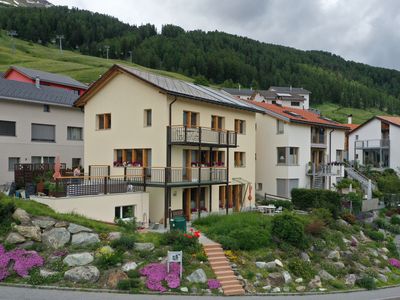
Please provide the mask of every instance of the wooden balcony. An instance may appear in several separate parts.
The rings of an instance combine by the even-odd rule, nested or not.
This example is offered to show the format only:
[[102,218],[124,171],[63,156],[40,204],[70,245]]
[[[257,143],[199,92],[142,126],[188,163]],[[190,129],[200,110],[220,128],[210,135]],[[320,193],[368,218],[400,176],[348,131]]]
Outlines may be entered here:
[[163,167],[127,167],[125,170],[125,176],[131,180],[134,184],[152,187],[162,187],[166,186],[170,187],[189,186],[207,185],[222,184],[226,183],[227,177],[227,169],[223,167],[193,167],[189,168],[181,167],[173,167],[169,168]]
[[217,130],[209,128],[203,127],[191,127],[180,125],[168,127],[168,143],[171,145],[192,145],[197,146],[197,145],[217,147],[237,147],[237,134],[235,131]]

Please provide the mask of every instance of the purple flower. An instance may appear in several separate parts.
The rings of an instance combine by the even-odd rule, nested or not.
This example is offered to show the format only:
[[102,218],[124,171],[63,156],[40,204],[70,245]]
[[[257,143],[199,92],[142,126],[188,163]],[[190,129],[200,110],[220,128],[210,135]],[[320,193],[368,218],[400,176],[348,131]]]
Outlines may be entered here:
[[44,261],[42,257],[35,251],[29,251],[22,249],[15,249],[11,251],[6,252],[4,248],[1,244],[0,246],[0,282],[6,278],[10,275],[8,271],[9,266],[12,261],[14,262],[13,269],[18,275],[22,277],[26,277],[31,269],[35,267],[39,267],[43,265]]
[[162,283],[164,280],[169,288],[176,288],[180,286],[180,266],[178,263],[174,263],[170,264],[169,275],[167,271],[167,267],[165,264],[157,263],[152,263],[147,265],[139,271],[140,274],[147,277],[146,282],[146,287],[151,290],[156,291],[164,292],[167,290]]
[[389,264],[395,267],[400,269],[400,260],[394,258],[390,258],[392,259],[389,259]]
[[221,287],[221,286],[220,282],[216,279],[209,279],[208,282],[208,288],[211,289],[217,289]]

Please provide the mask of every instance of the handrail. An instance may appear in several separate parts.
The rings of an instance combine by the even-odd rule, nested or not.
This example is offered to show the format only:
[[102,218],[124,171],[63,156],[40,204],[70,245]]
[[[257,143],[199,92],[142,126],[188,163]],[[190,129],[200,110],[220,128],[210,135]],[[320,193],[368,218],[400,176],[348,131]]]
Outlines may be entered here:
[[173,127],[179,128],[179,127],[196,128],[194,129],[198,128],[209,129],[213,131],[222,132],[236,132],[235,130],[221,129],[216,128],[216,129],[211,127],[203,126],[181,125],[172,125],[168,127],[174,128]]

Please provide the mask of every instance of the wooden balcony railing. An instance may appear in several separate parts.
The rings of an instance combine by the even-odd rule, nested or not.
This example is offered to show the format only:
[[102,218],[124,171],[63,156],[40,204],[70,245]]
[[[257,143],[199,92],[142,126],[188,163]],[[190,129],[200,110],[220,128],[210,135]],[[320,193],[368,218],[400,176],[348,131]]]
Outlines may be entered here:
[[217,130],[209,128],[203,127],[193,127],[183,126],[174,126],[168,127],[168,142],[171,144],[189,144],[196,145],[200,144],[216,146],[223,147],[237,147],[237,134],[235,131]]

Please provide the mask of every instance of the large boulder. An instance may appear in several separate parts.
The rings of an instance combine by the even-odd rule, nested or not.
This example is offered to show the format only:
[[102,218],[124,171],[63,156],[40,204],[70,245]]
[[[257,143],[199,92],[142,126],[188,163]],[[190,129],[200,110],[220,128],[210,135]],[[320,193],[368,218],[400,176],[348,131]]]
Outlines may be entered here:
[[5,241],[6,242],[10,244],[17,244],[22,243],[26,241],[25,237],[20,234],[15,232],[11,232],[7,237]]
[[347,274],[345,277],[345,284],[348,286],[353,287],[355,285],[357,278],[355,274]]
[[42,238],[43,242],[46,246],[54,249],[58,249],[64,247],[70,240],[70,234],[65,228],[61,227],[59,228],[55,228],[48,231],[46,231],[42,234]]
[[290,284],[292,282],[292,278],[289,272],[287,271],[283,271],[282,273],[283,279],[284,277],[285,284]]
[[122,265],[122,271],[127,272],[131,270],[135,270],[138,266],[136,262],[131,261],[129,262],[128,262]]
[[121,232],[110,232],[109,234],[108,232],[107,239],[109,241],[117,240],[121,238],[122,234]]
[[330,273],[325,270],[320,270],[319,273],[318,273],[321,279],[327,281],[333,280],[336,278],[330,274]]
[[129,278],[128,277],[123,271],[119,270],[114,270],[108,275],[107,282],[107,286],[114,289],[116,288],[119,281],[125,279]]
[[309,255],[305,252],[301,252],[300,256],[302,260],[306,262],[310,262],[310,259]]
[[37,217],[32,220],[32,224],[41,228],[42,229],[47,229],[55,225],[56,223],[57,222],[53,219],[49,217]]
[[68,255],[64,258],[63,262],[69,266],[82,266],[90,264],[94,259],[92,255],[91,254],[87,252],[82,252],[84,253],[77,253]]
[[40,242],[42,239],[40,227],[36,226],[32,226],[16,225],[14,228],[18,233],[26,238],[36,241]]
[[283,275],[282,274],[278,272],[276,272],[268,274],[268,281],[271,285],[277,287],[275,286],[280,286],[284,284],[285,283],[285,279]]
[[329,259],[340,259],[340,255],[339,251],[335,250],[331,251],[330,251],[327,257]]
[[200,283],[205,283],[207,282],[207,278],[206,274],[203,269],[200,269],[200,268],[196,270],[188,276],[187,275],[187,279],[189,282]]
[[45,278],[49,277],[54,276],[58,273],[57,272],[42,268],[39,272],[40,272],[40,276]]
[[76,282],[91,282],[93,283],[98,281],[100,274],[100,272],[96,267],[92,266],[80,266],[69,270],[64,273],[64,279],[69,281]]
[[79,245],[84,246],[92,244],[99,243],[100,241],[98,234],[94,233],[84,232],[79,232],[81,233],[73,234],[71,242],[72,245]]
[[70,223],[67,229],[71,234],[75,234],[81,232],[93,232],[93,230],[89,228],[79,225],[78,224]]
[[29,214],[24,210],[20,208],[17,208],[13,214],[12,217],[14,220],[18,221],[23,225],[29,225],[31,224],[31,220]]
[[276,265],[275,261],[271,261],[269,262],[257,262],[255,263],[257,268],[271,270],[277,267],[277,263]]
[[336,267],[334,268],[340,269],[344,269],[345,267],[344,263],[342,262],[335,262],[332,264]]
[[150,251],[154,250],[155,247],[153,243],[135,243],[135,250],[142,251]]
[[60,228],[64,227],[64,228],[69,226],[69,222],[65,221],[59,221],[53,226],[56,228]]
[[308,285],[309,288],[312,289],[322,288],[322,284],[321,279],[317,274],[312,280],[311,279]]

